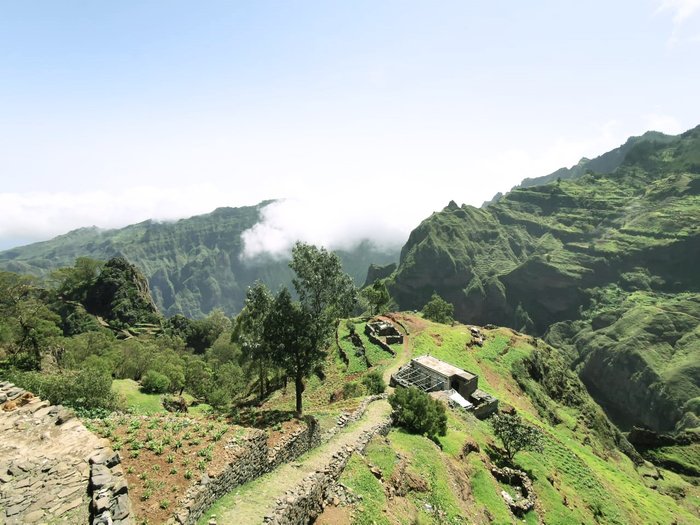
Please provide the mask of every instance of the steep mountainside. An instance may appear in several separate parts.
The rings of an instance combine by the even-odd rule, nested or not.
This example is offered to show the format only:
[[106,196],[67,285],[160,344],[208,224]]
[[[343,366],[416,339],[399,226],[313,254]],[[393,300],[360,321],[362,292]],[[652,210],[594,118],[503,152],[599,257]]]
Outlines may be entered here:
[[[478,387],[499,399],[501,412],[515,411],[530,424],[540,429],[544,436],[543,452],[517,452],[514,463],[530,475],[536,503],[534,509],[517,516],[510,512],[502,491],[520,499],[523,495],[513,485],[496,480],[491,468],[505,464],[500,443],[489,420],[480,420],[458,408],[447,410],[447,433],[434,441],[396,427],[385,437],[375,437],[363,455],[354,455],[339,480],[347,490],[339,491],[338,503],[330,503],[316,522],[320,524],[352,523],[499,524],[521,523],[576,524],[700,523],[697,474],[684,476],[645,463],[594,402],[580,380],[567,367],[560,351],[539,339],[504,328],[480,329],[484,342],[477,346],[468,326],[432,323],[412,314],[391,314],[409,333],[404,343],[394,345],[395,357],[367,341],[363,341],[372,365],[368,369],[354,353],[345,321],[339,324],[338,343],[329,354],[324,370],[325,380],[309,379],[307,392],[308,412],[327,419],[342,407],[346,411],[352,394],[337,402],[337,394],[351,380],[361,384],[363,376],[373,370],[382,370],[385,377],[413,357],[428,354],[478,375]],[[262,409],[285,411],[295,406],[293,392],[280,390],[270,397]],[[238,496],[270,492],[275,486],[265,480],[235,489]],[[354,331],[363,335],[364,322],[356,318]],[[211,512],[218,517],[225,515],[222,504]],[[339,352],[344,348],[349,361],[346,365]],[[199,523],[208,523],[208,512]],[[655,448],[657,454],[669,451]]]
[[[220,208],[211,213],[173,222],[148,221],[114,230],[100,230],[94,227],[79,229],[51,240],[0,252],[0,268],[24,274],[43,275],[58,267],[71,266],[77,257],[85,256],[103,260],[122,255],[141,269],[148,279],[155,302],[165,315],[183,314],[193,317],[198,317],[220,307],[228,314],[235,314],[241,309],[246,288],[257,279],[264,280],[274,291],[280,284],[291,284],[291,274],[286,261],[262,257],[250,262],[243,261],[240,257],[244,248],[241,234],[259,222],[261,209],[273,201],[266,201],[254,206],[231,208]],[[343,262],[344,268],[355,280],[358,285],[364,281],[370,263],[385,264],[397,261],[397,253],[375,248],[370,242],[364,242],[353,250],[337,252]]]
[[666,430],[695,421],[700,393],[700,341],[698,337],[700,276],[696,266],[700,258],[700,126],[668,141],[642,141],[629,149],[622,164],[611,173],[585,175],[540,186],[515,189],[497,203],[483,209],[452,204],[427,219],[411,234],[389,288],[402,308],[419,309],[435,291],[454,304],[456,317],[469,322],[502,324],[544,335],[568,351],[571,364],[620,425],[635,423]]
[[[582,176],[589,172],[600,174],[609,174],[618,168],[624,161],[628,153],[638,144],[645,142],[653,142],[658,144],[671,143],[676,137],[653,131],[648,131],[642,135],[631,137],[622,145],[593,159],[583,158],[575,165],[570,168],[563,167],[548,175],[532,178],[526,178],[515,188],[523,188],[541,185],[556,181],[557,179],[564,180],[574,179]],[[484,207],[494,203],[502,198],[503,194],[499,193],[490,201],[484,203]]]

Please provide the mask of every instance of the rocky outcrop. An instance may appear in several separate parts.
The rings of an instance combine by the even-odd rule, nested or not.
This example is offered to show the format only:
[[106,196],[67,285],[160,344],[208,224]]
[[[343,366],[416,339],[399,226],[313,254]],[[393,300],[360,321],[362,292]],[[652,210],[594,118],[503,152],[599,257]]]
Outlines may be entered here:
[[6,525],[42,523],[95,524],[109,523],[123,525],[132,523],[127,484],[119,465],[119,456],[110,449],[107,441],[93,435],[67,408],[52,405],[9,383],[0,381],[0,507],[0,522]]

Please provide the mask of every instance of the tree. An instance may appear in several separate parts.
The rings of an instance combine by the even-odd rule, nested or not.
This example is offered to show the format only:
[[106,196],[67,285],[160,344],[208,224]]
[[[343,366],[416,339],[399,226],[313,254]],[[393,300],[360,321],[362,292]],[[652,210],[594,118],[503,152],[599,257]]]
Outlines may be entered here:
[[397,425],[401,426],[410,432],[424,435],[433,441],[437,441],[437,436],[446,434],[447,428],[447,418],[444,404],[418,389],[414,387],[406,388],[401,387],[389,396],[388,400],[392,407],[394,420]]
[[362,383],[365,387],[368,394],[373,395],[380,394],[384,392],[386,388],[386,384],[383,378],[381,373],[375,370],[370,372],[362,378]]
[[311,335],[313,324],[310,314],[303,309],[301,303],[293,301],[288,290],[284,287],[275,298],[270,312],[265,321],[265,339],[269,342],[275,363],[282,367],[294,380],[296,399],[296,411],[298,415],[302,416],[302,395],[305,387],[303,379],[310,375],[325,355],[319,346],[313,344]]
[[522,420],[518,414],[504,414],[496,414],[491,419],[491,423],[495,434],[503,443],[509,462],[512,463],[514,455],[521,450],[529,450],[537,452],[543,452],[543,436],[541,431],[537,428],[527,424]]
[[428,303],[424,306],[422,311],[425,318],[435,322],[448,324],[453,322],[454,306],[446,301],[436,293],[434,293]]
[[302,406],[303,378],[309,375],[321,362],[325,354],[323,350],[329,342],[339,319],[350,315],[357,302],[357,291],[350,276],[343,272],[340,260],[336,254],[309,244],[297,242],[292,251],[292,259],[289,265],[296,275],[293,284],[299,298],[298,307],[294,305],[288,314],[305,329],[303,335],[298,332],[295,336],[302,347],[297,359],[287,360],[288,365],[294,363],[291,369],[287,368],[295,380],[297,414],[302,415]]
[[256,281],[247,291],[244,308],[236,319],[234,330],[231,337],[231,341],[240,345],[243,359],[257,372],[260,399],[264,398],[266,391],[265,385],[267,381],[269,368],[273,367],[270,341],[265,335],[265,324],[273,306],[273,298],[267,286],[260,281]]
[[84,304],[86,300],[89,289],[93,286],[104,265],[102,261],[97,260],[86,257],[77,258],[73,267],[69,267],[59,268],[50,274],[50,280],[57,295],[64,300],[76,301]]
[[366,300],[369,306],[370,315],[377,315],[386,309],[391,302],[391,297],[388,291],[384,280],[376,280],[371,286],[364,288],[361,292],[362,297]]
[[149,368],[144,375],[141,382],[141,387],[143,392],[161,394],[168,392],[171,388],[171,384],[170,379],[165,375]]

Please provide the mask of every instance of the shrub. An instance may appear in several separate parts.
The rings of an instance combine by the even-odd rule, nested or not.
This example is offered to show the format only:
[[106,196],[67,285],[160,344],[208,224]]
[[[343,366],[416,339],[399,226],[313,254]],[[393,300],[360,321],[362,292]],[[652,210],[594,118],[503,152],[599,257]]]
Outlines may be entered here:
[[424,306],[422,311],[425,319],[440,323],[449,324],[453,322],[454,306],[446,301],[436,293],[434,293],[428,303]]
[[435,441],[439,435],[445,436],[447,429],[447,418],[444,404],[432,398],[427,394],[415,388],[399,388],[388,398],[393,410],[393,416],[396,424],[410,432],[423,435]]
[[344,384],[343,389],[343,397],[346,399],[356,397],[362,395],[362,388],[360,384],[356,382],[349,382]]
[[380,372],[376,371],[373,371],[363,377],[362,382],[366,389],[368,394],[373,395],[380,394],[384,392],[386,388],[386,385]]
[[169,391],[170,387],[170,379],[166,376],[154,370],[148,370],[144,375],[141,382],[142,390],[147,393],[163,394]]
[[110,410],[116,408],[116,398],[111,389],[112,380],[108,373],[95,369],[88,368],[77,371],[66,371],[48,374],[44,373],[11,371],[6,378],[21,387],[48,401],[53,404],[62,404],[73,408],[91,410],[101,408]]

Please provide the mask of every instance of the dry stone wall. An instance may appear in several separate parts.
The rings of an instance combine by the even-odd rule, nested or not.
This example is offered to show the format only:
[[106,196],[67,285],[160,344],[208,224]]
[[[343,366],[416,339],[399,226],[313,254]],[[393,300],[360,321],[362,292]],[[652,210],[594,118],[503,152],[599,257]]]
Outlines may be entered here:
[[119,457],[110,449],[107,441],[94,435],[67,409],[61,406],[53,406],[28,392],[7,382],[0,381],[0,523],[7,525],[45,523],[87,524],[109,523],[123,525],[132,524],[131,509],[126,481],[119,465]]
[[217,500],[238,486],[252,480],[272,470],[279,465],[293,460],[320,444],[322,437],[320,426],[315,418],[307,418],[307,425],[303,428],[297,429],[284,440],[270,450],[268,446],[266,433],[260,430],[252,430],[245,439],[236,439],[229,441],[225,448],[228,458],[228,466],[220,473],[205,473],[197,484],[190,488],[179,504],[174,517],[169,524],[194,525],[205,511]]
[[308,476],[294,489],[287,492],[283,498],[277,500],[277,504],[274,510],[264,518],[264,523],[271,525],[295,525],[301,523],[307,523],[321,513],[327,500],[332,497],[333,491],[352,454],[356,452],[362,453],[371,439],[378,434],[387,435],[391,427],[391,420],[388,418],[362,433],[355,443],[342,449],[334,454],[330,462],[323,468]]

